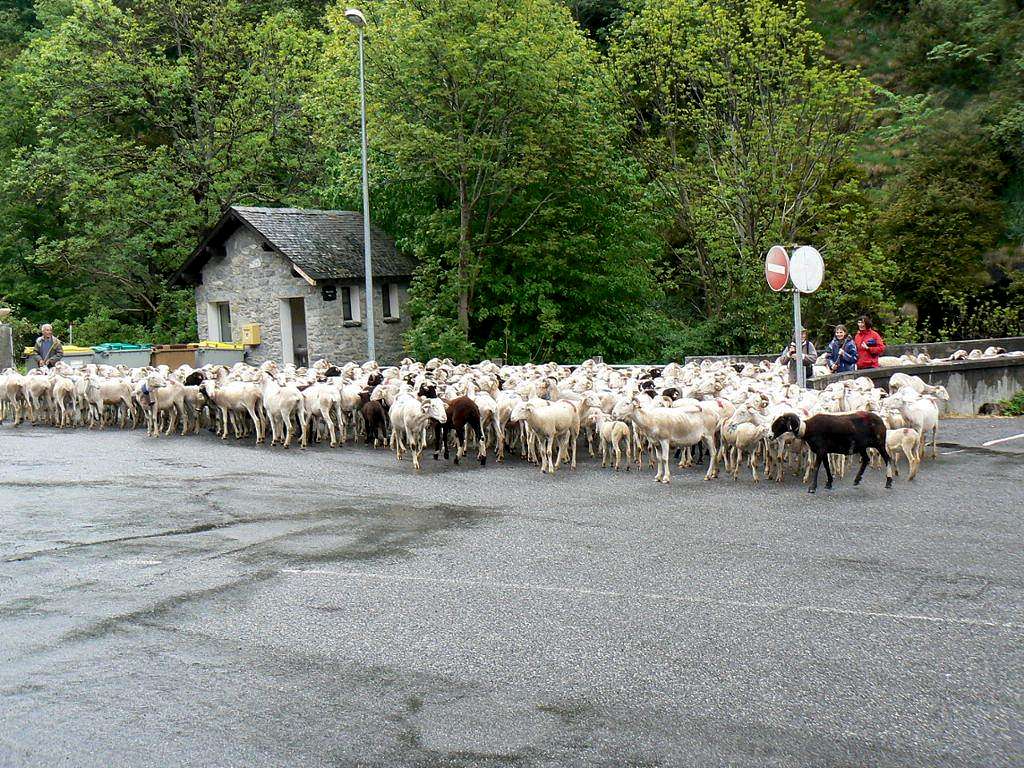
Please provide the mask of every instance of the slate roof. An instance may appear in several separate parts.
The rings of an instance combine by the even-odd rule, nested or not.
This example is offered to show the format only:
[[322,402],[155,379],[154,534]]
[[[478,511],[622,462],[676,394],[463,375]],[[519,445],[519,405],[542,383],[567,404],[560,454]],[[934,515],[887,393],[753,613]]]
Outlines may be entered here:
[[[212,255],[214,246],[222,244],[240,224],[251,228],[272,247],[312,279],[319,281],[364,279],[363,216],[358,212],[308,209],[231,206],[179,271],[179,277],[195,277]],[[371,226],[371,241],[374,277],[407,277],[412,275],[415,265],[410,257],[398,251],[393,240],[380,229]]]

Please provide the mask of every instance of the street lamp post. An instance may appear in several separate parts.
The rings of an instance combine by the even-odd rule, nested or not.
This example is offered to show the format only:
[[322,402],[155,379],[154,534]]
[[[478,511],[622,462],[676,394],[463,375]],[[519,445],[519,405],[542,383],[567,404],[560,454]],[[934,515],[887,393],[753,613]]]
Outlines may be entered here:
[[359,69],[360,91],[361,134],[363,216],[364,234],[364,261],[367,326],[367,352],[368,360],[375,360],[375,325],[370,223],[367,160],[367,144],[364,69],[363,40],[366,21],[362,12],[354,8],[350,8],[345,11],[345,18],[357,28],[359,39]]

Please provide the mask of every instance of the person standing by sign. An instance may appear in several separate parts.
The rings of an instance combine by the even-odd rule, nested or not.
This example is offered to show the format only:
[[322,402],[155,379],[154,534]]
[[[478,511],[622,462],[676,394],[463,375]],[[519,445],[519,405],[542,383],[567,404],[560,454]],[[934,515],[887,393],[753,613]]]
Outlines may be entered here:
[[858,353],[854,341],[850,338],[844,325],[840,324],[835,327],[835,334],[827,349],[827,358],[829,369],[834,373],[841,373],[855,370],[858,357]]
[[38,367],[43,368],[51,367],[63,358],[63,350],[62,345],[59,339],[53,335],[53,330],[51,324],[45,324],[40,327],[41,336],[37,338],[34,348],[34,353],[37,360]]
[[885,353],[885,342],[879,333],[873,329],[870,318],[866,315],[858,318],[858,331],[855,337],[855,344],[857,352],[857,369],[873,369],[879,367],[878,358]]
[[[809,341],[807,329],[802,327],[801,334],[803,349],[803,364],[805,372],[805,381],[813,376],[813,364],[817,357],[817,353],[813,344]],[[797,383],[797,349],[795,343],[791,342],[781,353],[777,362],[788,365],[790,373],[790,383]]]

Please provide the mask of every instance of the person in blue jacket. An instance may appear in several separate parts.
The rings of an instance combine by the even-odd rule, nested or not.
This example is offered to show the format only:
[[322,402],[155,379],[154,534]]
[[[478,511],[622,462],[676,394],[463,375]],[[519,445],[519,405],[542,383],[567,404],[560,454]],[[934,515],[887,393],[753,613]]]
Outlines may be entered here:
[[833,339],[827,347],[827,358],[829,369],[834,373],[840,373],[855,370],[858,356],[857,350],[853,341],[849,336],[844,325],[840,324],[835,327],[835,334]]

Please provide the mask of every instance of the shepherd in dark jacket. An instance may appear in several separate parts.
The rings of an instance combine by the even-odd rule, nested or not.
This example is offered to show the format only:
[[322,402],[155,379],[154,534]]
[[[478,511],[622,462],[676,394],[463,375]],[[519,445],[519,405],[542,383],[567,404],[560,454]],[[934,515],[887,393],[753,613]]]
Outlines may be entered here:
[[840,373],[855,370],[858,356],[857,349],[853,341],[849,336],[845,326],[841,324],[836,326],[834,338],[829,344],[827,350],[827,357],[829,368],[833,373]]
[[[817,357],[817,351],[808,338],[807,328],[802,328],[803,362],[805,372],[805,379],[809,380],[813,375],[813,365]],[[797,351],[795,343],[790,343],[781,353],[777,360],[780,363],[788,365],[790,373],[790,383],[797,383],[797,371],[796,355]]]
[[45,324],[40,328],[41,336],[37,338],[34,347],[34,355],[37,362],[37,366],[41,368],[52,367],[63,358],[63,350],[62,345],[59,339],[53,335],[53,330],[51,324]]

